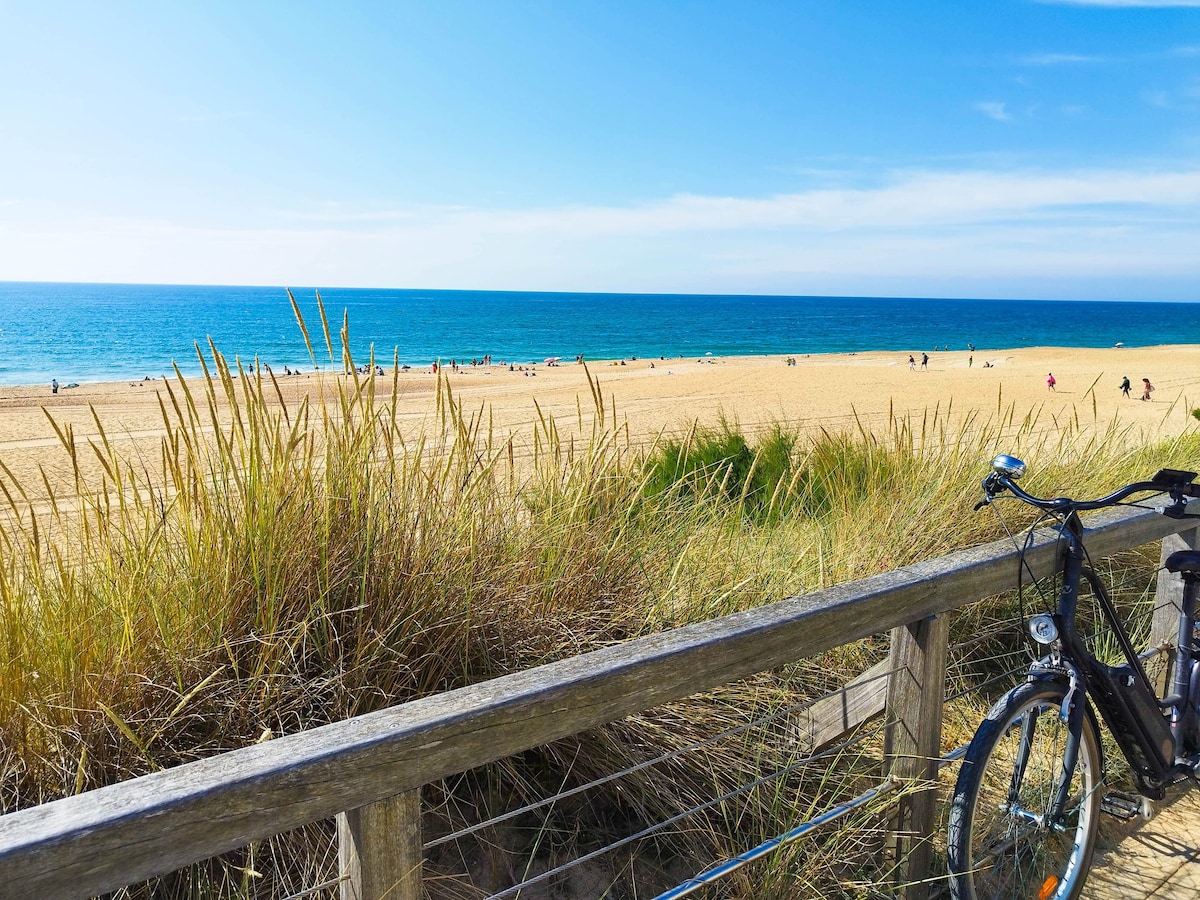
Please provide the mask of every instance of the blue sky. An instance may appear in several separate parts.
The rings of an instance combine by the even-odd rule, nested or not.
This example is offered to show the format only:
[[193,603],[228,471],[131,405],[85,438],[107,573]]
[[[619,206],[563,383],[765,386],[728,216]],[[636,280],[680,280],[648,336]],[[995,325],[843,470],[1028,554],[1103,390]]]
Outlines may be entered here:
[[19,3],[0,0],[0,279],[505,289],[1200,300],[1200,2],[1103,2],[604,2],[254,3]]

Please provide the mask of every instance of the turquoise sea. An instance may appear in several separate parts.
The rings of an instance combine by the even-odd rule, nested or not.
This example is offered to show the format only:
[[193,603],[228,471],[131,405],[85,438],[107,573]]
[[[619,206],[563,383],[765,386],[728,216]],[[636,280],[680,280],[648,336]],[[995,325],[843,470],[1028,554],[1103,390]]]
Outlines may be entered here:
[[[351,348],[357,362],[365,362],[372,350],[385,366],[397,355],[402,363],[425,365],[436,359],[467,361],[490,353],[494,360],[529,362],[551,356],[591,358],[779,354],[891,350],[906,354],[947,346],[964,350],[969,342],[981,350],[1042,345],[1094,347],[1200,343],[1200,303],[1173,303],[838,297],[551,293],[321,288],[336,346],[344,312],[348,314]],[[313,366],[284,288],[0,282],[0,384],[130,379],[169,373],[173,361],[188,375],[200,372],[194,346],[211,338],[226,358],[260,359],[276,369]],[[293,288],[312,336],[318,366],[329,367],[313,288]]]

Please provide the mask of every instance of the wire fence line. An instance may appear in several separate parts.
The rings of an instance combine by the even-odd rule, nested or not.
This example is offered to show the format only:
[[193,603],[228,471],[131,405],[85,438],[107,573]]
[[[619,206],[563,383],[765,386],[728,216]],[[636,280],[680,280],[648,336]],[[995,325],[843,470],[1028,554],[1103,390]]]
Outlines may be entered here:
[[485,900],[500,900],[513,896],[524,889],[543,882],[622,847],[661,831],[690,817],[726,802],[765,784],[769,783],[808,766],[815,761],[839,754],[846,749],[882,733],[884,725],[864,735],[856,735],[837,745],[793,764],[760,777],[692,807],[662,821],[648,826],[635,833],[619,839],[605,846],[489,896]]
[[[589,782],[538,800],[425,843],[423,848],[428,850],[515,818],[521,815],[578,795],[704,748],[709,747],[724,739],[744,733],[756,728],[761,728],[784,717],[812,708],[822,701],[845,696],[849,689],[845,687],[783,708],[679,748],[662,753],[652,758]],[[876,679],[886,679],[895,669],[876,675]]]

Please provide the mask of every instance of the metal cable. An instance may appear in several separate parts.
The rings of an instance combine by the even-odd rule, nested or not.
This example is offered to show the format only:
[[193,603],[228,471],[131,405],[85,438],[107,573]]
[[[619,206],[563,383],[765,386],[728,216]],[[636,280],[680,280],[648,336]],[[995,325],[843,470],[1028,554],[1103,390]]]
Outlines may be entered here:
[[992,639],[999,635],[1002,635],[1010,631],[1019,631],[1020,622],[1015,620],[985,633],[949,646],[947,650],[951,653],[963,650],[975,645]]
[[621,847],[646,837],[695,814],[723,803],[748,791],[806,767],[816,760],[838,753],[881,732],[885,726],[881,726],[873,731],[857,735],[842,743],[803,760],[741,786],[619,840],[489,896],[484,900],[502,900],[515,894],[526,888],[542,882]]
[[[889,778],[877,786],[844,803],[833,807],[786,832],[700,874],[657,896],[654,900],[675,900],[730,874],[745,865],[779,849],[867,804],[872,800],[897,788],[900,784],[897,780]],[[969,745],[963,744],[938,758],[939,770],[964,756]]]
[[983,682],[970,687],[945,698],[943,702],[948,703],[971,693],[980,691],[984,688],[1001,680],[1009,677],[1028,668],[1027,662],[1022,661],[1021,664],[1005,672],[999,674]]
[[[720,740],[766,724],[783,716],[802,711],[828,698],[846,694],[850,686],[848,685],[840,689],[798,704],[793,705],[701,740],[586,783],[488,819],[423,844],[426,850],[475,833],[485,828],[514,818],[522,814],[570,797],[712,744]],[[890,670],[859,684],[868,684],[879,679],[888,677],[897,670]]]
[[880,796],[895,790],[900,783],[892,778],[846,802],[838,805],[782,834],[766,841],[740,855],[686,881],[676,887],[658,895],[654,900],[676,900],[726,876],[740,868],[801,838],[818,828],[830,823],[863,806]]
[[311,896],[321,891],[335,887],[348,879],[349,875],[342,875],[317,885],[288,896],[282,900],[300,900],[303,898]]

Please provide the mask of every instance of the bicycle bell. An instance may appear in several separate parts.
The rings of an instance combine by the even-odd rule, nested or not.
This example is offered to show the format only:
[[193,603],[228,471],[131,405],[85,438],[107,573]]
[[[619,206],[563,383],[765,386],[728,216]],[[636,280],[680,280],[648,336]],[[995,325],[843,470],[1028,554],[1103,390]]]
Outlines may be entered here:
[[1008,477],[1014,479],[1018,479],[1024,475],[1026,470],[1026,464],[1016,457],[1005,454],[1000,454],[995,457],[992,462],[993,471],[999,475]]

